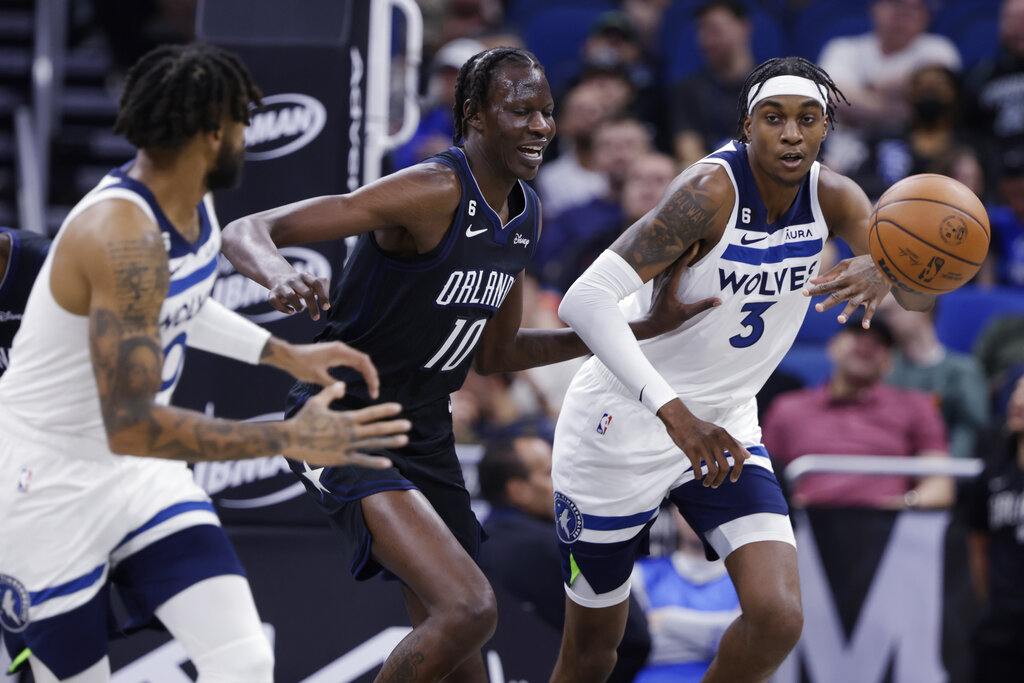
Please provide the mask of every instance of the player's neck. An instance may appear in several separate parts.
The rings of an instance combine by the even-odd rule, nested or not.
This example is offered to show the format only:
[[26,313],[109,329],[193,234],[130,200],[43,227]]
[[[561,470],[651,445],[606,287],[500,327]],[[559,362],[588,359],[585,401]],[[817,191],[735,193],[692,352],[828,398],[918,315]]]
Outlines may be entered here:
[[205,183],[206,169],[197,155],[188,154],[182,151],[139,150],[128,175],[144,184],[153,194],[167,218],[177,227],[190,225],[195,219],[195,210],[207,190]]
[[490,207],[497,213],[501,215],[516,179],[500,168],[482,147],[478,145],[475,137],[466,140],[465,151],[470,168],[484,198]]

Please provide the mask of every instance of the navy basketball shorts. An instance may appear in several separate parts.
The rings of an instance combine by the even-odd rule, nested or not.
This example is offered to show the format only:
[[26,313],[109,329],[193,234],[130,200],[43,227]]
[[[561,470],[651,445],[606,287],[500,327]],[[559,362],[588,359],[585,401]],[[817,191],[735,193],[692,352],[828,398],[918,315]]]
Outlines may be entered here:
[[712,489],[695,480],[691,463],[671,439],[661,421],[606,371],[589,362],[578,372],[569,389],[556,427],[552,475],[555,494],[556,529],[563,558],[563,577],[569,597],[585,607],[603,607],[619,604],[629,596],[629,579],[635,558],[646,553],[648,531],[665,497],[670,499],[702,539],[709,558],[725,557],[740,546],[757,541],[780,541],[796,546],[787,505],[760,439],[754,400],[739,406],[707,408],[691,404],[690,409],[700,418],[723,427],[751,453],[739,480]]
[[[382,455],[391,459],[393,466],[386,469],[371,469],[357,466],[316,468],[303,462],[289,460],[290,467],[300,478],[306,489],[340,534],[352,575],[358,580],[366,580],[380,573],[387,579],[397,578],[373,559],[371,551],[372,538],[363,516],[361,499],[385,491],[417,489],[424,495],[460,544],[474,560],[478,559],[482,530],[471,508],[471,501],[455,449],[449,399],[445,397],[403,413],[399,416],[412,422],[408,445],[394,450],[365,451],[373,455]],[[294,392],[289,397],[288,415],[294,414],[311,394]]]
[[[147,626],[160,604],[205,578],[244,573],[206,493],[195,482],[185,462],[114,455],[94,439],[33,430],[0,411],[0,481],[10,486],[0,498],[0,630],[9,653],[15,659],[26,647],[63,681],[103,659],[111,632]],[[114,589],[127,613],[127,623],[115,623],[109,598]]]

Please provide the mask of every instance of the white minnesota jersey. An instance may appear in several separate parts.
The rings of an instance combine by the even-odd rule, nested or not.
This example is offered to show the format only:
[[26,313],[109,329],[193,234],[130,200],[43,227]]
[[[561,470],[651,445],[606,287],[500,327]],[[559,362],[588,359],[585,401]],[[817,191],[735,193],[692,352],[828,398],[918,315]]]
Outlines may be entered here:
[[[753,398],[789,349],[803,321],[810,299],[800,292],[819,269],[821,253],[829,232],[818,202],[819,163],[815,161],[792,206],[775,223],[766,223],[767,211],[757,190],[743,143],[732,142],[697,163],[716,163],[726,170],[735,188],[735,203],[725,231],[715,247],[682,275],[679,291],[682,300],[691,302],[710,297],[720,297],[722,305],[700,314],[672,332],[640,342],[645,355],[685,402],[716,408],[740,404]],[[621,304],[628,320],[642,317],[649,308],[653,286],[651,281]]]
[[169,259],[170,280],[168,293],[159,313],[159,330],[164,359],[161,387],[156,401],[165,405],[169,402],[182,370],[189,326],[211,293],[216,278],[217,260],[221,244],[220,229],[208,194],[198,206],[201,227],[200,238],[192,244],[179,234],[163,213],[149,189],[126,174],[127,166],[111,172],[72,209],[57,235],[30,294],[21,326],[12,344],[10,369],[0,378],[0,410],[21,423],[25,427],[53,437],[63,436],[95,443],[99,450],[106,450],[106,437],[89,348],[89,317],[70,314],[55,301],[50,284],[53,259],[68,223],[86,209],[100,201],[119,198],[138,205],[160,229]]

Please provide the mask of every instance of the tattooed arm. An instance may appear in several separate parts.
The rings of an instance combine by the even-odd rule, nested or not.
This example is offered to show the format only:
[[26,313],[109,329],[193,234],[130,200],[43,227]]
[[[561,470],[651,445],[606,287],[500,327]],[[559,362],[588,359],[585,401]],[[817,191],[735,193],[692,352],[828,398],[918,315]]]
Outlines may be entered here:
[[610,247],[637,271],[641,279],[645,282],[664,270],[694,244],[698,243],[697,260],[706,255],[721,238],[735,201],[735,193],[725,170],[717,165],[696,164],[685,171],[673,182],[658,207],[624,232]]
[[[475,369],[482,374],[501,372],[513,372],[560,362],[588,354],[590,350],[576,332],[570,329],[540,329],[520,328],[523,308],[523,274],[519,275],[502,305],[484,328],[475,360]],[[657,280],[652,308],[646,317],[628,324],[637,340],[648,339],[673,329],[699,313],[720,303],[718,299],[706,299],[690,304],[680,301],[677,297],[679,279],[694,256],[696,249],[691,249]]]
[[243,459],[280,453],[315,464],[338,465],[357,463],[377,467],[388,465],[386,460],[351,453],[358,449],[395,447],[405,443],[409,422],[402,420],[376,421],[397,414],[401,407],[394,403],[352,412],[329,411],[329,403],[343,394],[343,385],[331,385],[292,420],[260,423],[244,423],[208,417],[199,413],[154,403],[161,384],[163,360],[157,318],[169,284],[168,262],[159,230],[136,205],[119,199],[97,203],[71,222],[56,249],[51,285],[57,302],[72,313],[89,316],[89,348],[109,445],[113,453],[194,461]]
[[[730,473],[734,482],[739,476],[748,451],[721,427],[698,419],[683,404],[674,390],[644,355],[635,338],[629,333],[617,304],[623,298],[660,273],[683,253],[697,245],[698,258],[706,255],[722,237],[735,200],[735,193],[724,169],[707,164],[698,164],[689,168],[672,184],[658,208],[629,228],[581,277],[567,293],[559,311],[563,319],[571,325],[600,359],[637,398],[661,419],[670,435],[692,464],[695,478],[717,488]],[[702,460],[707,465],[707,476],[703,477]],[[732,457],[734,464],[729,462],[726,452]]]

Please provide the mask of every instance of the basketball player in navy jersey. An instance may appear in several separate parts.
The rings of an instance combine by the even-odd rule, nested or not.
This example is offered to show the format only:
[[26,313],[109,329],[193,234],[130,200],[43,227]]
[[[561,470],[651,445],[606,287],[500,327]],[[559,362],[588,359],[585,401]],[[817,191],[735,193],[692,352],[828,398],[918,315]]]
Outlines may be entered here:
[[9,351],[15,334],[20,324],[31,288],[44,260],[51,242],[47,237],[32,232],[0,227],[0,376],[4,373],[9,364]]
[[[194,481],[184,461],[234,460],[282,453],[328,465],[388,465],[386,460],[353,453],[357,450],[404,445],[407,421],[377,421],[400,411],[394,403],[346,413],[328,410],[329,401],[343,395],[343,386],[332,381],[327,369],[342,362],[365,366],[367,357],[340,343],[291,345],[211,300],[221,237],[209,190],[232,186],[240,168],[249,106],[261,97],[237,58],[213,46],[191,45],[158,48],[144,56],[128,73],[115,129],[140,149],[131,163],[110,173],[72,209],[53,242],[32,289],[11,352],[11,365],[0,379],[0,599],[0,629],[16,665],[28,661],[36,682],[102,683],[111,677],[107,651],[111,585],[117,587],[134,626],[158,619],[183,646],[203,682],[272,683],[274,659],[243,572],[205,492]],[[185,344],[243,361],[273,365],[299,378],[330,385],[291,420],[242,424],[168,405],[182,367]]]
[[[226,228],[224,252],[239,271],[268,287],[273,305],[293,312],[307,305],[314,318],[326,307],[324,282],[295,272],[277,251],[277,247],[361,235],[331,302],[329,320],[319,340],[339,339],[371,355],[380,372],[382,398],[401,401],[413,426],[408,447],[388,452],[396,467],[381,471],[314,468],[298,461],[292,466],[344,536],[351,558],[350,570],[360,580],[384,570],[400,579],[414,629],[386,661],[377,680],[430,681],[485,681],[486,675],[478,649],[492,636],[496,621],[493,593],[475,562],[481,537],[454,449],[449,394],[461,387],[472,362],[480,372],[514,371],[584,355],[586,348],[569,330],[521,330],[522,272],[540,239],[540,205],[526,181],[534,177],[555,131],[552,96],[541,65],[530,52],[502,46],[473,56],[460,70],[456,90],[456,146],[419,164],[381,179],[350,194],[306,200],[235,221]],[[672,278],[665,278],[656,307],[631,327],[638,337],[649,337],[714,304],[710,299],[687,307],[675,300]],[[355,374],[341,371],[350,391],[338,407],[364,406],[371,400]],[[301,405],[317,388],[300,383],[289,395],[290,411]]]
[[[804,318],[810,295],[829,294],[819,311],[845,301],[841,322],[861,305],[866,307],[864,326],[890,287],[866,251],[870,203],[858,185],[816,162],[840,94],[827,74],[806,60],[792,57],[765,61],[747,77],[740,99],[739,139],[689,167],[671,185],[658,208],[630,227],[568,290],[559,312],[594,352],[571,383],[556,428],[552,476],[568,609],[560,654],[551,681],[603,682],[612,668],[627,612],[630,572],[661,502],[668,497],[701,536],[710,557],[723,557],[739,597],[742,613],[724,633],[718,654],[702,679],[707,682],[736,683],[767,681],[798,640],[802,624],[796,548],[785,502],[760,437],[754,396],[789,348]],[[696,244],[698,252],[681,279],[681,298],[719,296],[722,305],[661,336],[640,342],[626,328],[626,318],[650,300],[650,281]],[[845,240],[857,255],[818,277],[822,247],[831,234]],[[929,309],[934,297],[896,291],[896,298],[907,308]]]

